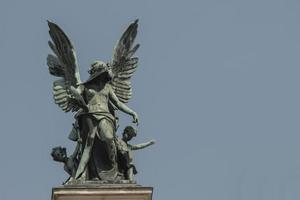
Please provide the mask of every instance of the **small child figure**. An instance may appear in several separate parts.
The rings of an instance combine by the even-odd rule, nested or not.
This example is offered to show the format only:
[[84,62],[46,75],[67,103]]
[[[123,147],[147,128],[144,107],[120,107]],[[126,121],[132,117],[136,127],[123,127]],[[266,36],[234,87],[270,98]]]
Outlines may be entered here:
[[151,145],[155,143],[155,139],[148,142],[134,145],[132,145],[128,143],[131,139],[137,135],[137,131],[131,126],[127,126],[124,130],[122,135],[122,139],[118,138],[117,139],[118,158],[119,160],[120,169],[122,169],[126,179],[130,181],[133,181],[133,175],[138,173],[133,163],[133,158],[132,151],[142,149]]
[[67,183],[74,179],[78,165],[79,162],[78,161],[77,156],[79,148],[79,145],[77,145],[74,152],[71,156],[68,157],[67,155],[66,148],[62,147],[59,146],[52,149],[51,155],[54,161],[60,162],[64,163],[64,170],[71,176],[64,182]]

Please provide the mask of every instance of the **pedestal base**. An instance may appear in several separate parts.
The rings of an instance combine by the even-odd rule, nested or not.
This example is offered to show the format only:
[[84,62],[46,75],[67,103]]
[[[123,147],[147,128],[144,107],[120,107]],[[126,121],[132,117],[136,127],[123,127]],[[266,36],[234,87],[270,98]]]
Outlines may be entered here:
[[52,200],[152,200],[152,196],[153,188],[151,187],[143,187],[133,184],[122,184],[118,185],[112,184],[103,184],[99,185],[70,185],[52,188]]

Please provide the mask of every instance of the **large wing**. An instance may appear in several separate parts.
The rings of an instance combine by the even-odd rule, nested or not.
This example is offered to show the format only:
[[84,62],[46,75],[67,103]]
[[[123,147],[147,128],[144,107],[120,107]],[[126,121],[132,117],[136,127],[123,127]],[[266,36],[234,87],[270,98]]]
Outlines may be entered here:
[[138,62],[138,58],[133,56],[135,52],[136,52],[140,45],[139,44],[133,45],[137,34],[138,23],[138,19],[133,22],[129,26],[123,34],[117,44],[114,50],[113,59],[111,64],[112,70],[114,77],[111,83],[116,94],[120,101],[126,104],[132,96],[132,89],[130,79],[136,70]]
[[48,21],[49,31],[50,37],[51,35],[52,43],[50,40],[48,43],[55,55],[49,54],[47,58],[47,62],[49,69],[50,74],[55,76],[62,77],[61,79],[54,82],[53,87],[53,93],[55,102],[63,111],[67,112],[71,110],[74,111],[78,110],[78,108],[70,98],[73,94],[70,91],[71,86],[76,88],[81,82],[79,73],[79,69],[77,63],[76,53],[74,48],[66,34],[62,30],[59,26],[53,23]]

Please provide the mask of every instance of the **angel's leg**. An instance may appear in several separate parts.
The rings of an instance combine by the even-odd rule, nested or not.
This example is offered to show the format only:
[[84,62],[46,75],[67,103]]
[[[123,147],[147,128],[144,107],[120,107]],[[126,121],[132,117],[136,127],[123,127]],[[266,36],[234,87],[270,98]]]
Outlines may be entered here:
[[85,146],[81,157],[80,162],[77,169],[75,178],[77,179],[81,176],[85,169],[90,158],[91,152],[92,147],[94,142],[94,138],[96,134],[97,126],[94,125],[93,120],[89,117],[87,117],[83,120],[85,121],[84,125],[88,127],[87,128],[88,131],[85,143]]
[[116,146],[114,140],[114,129],[112,123],[105,119],[102,119],[99,124],[99,126],[100,132],[99,130],[100,136],[100,140],[104,141],[106,145],[106,149],[108,154],[109,159],[112,165],[112,167],[115,167],[116,165]]

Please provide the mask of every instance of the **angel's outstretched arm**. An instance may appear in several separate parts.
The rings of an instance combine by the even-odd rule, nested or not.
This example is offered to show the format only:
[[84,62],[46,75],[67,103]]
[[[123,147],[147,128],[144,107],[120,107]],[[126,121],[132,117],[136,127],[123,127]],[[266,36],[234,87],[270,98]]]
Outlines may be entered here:
[[131,149],[133,150],[137,150],[142,149],[154,144],[155,142],[156,141],[152,140],[151,141],[144,143],[133,145],[131,145]]
[[133,117],[133,121],[134,123],[138,123],[139,119],[138,121],[138,116],[136,112],[135,112],[123,103],[121,101],[120,102],[118,98],[111,87],[110,86],[110,90],[109,95],[110,99],[115,106],[122,111],[132,116]]

